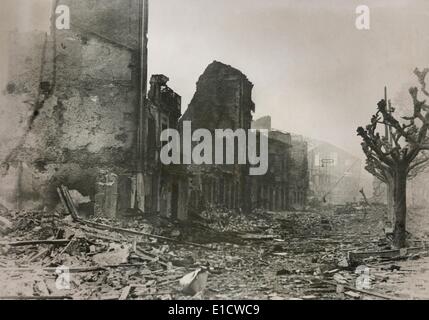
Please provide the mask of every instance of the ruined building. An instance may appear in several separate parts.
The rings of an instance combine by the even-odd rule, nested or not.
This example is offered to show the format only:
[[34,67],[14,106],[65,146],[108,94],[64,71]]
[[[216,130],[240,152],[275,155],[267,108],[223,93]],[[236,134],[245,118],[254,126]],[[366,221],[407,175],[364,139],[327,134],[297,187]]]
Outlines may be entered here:
[[361,181],[361,160],[340,148],[328,143],[312,140],[309,155],[310,189],[313,197],[328,203],[337,204],[343,204],[349,202],[356,202],[360,197],[359,191],[362,186]]
[[268,147],[269,153],[269,162],[267,174],[260,176],[254,176],[251,178],[252,188],[252,206],[255,208],[262,208],[274,211],[286,211],[289,207],[289,185],[290,181],[289,177],[290,173],[288,169],[290,165],[290,148],[292,147],[290,134],[274,130],[268,132],[269,143]]
[[5,102],[1,104],[3,136],[0,146],[0,204],[12,209],[33,209],[52,208],[59,203],[57,188],[63,184],[70,189],[81,214],[111,217],[152,213],[183,220],[188,219],[188,212],[212,206],[249,211],[255,207],[278,210],[305,205],[307,193],[307,144],[301,139],[275,129],[269,132],[269,167],[266,176],[249,176],[249,164],[189,165],[163,165],[160,160],[160,151],[163,146],[159,136],[165,128],[181,129],[184,121],[191,121],[193,130],[204,128],[213,132],[217,129],[250,129],[255,106],[252,100],[253,85],[241,71],[220,62],[215,61],[208,66],[197,82],[196,92],[185,114],[181,118],[181,97],[168,86],[168,77],[158,74],[151,77],[147,88],[147,31],[148,9],[146,0],[111,1],[58,0],[53,5],[65,4],[70,7],[71,29],[56,30],[54,13],[50,32],[15,33],[10,36],[10,62]]
[[252,124],[252,128],[268,130],[269,140],[269,167],[268,171],[265,175],[252,177],[252,185],[253,207],[258,208],[262,208],[274,211],[279,211],[291,209],[299,209],[306,205],[309,184],[308,175],[307,144],[302,137],[271,128],[271,116],[266,116],[255,120]]
[[[247,130],[251,128],[252,114],[255,110],[255,106],[252,100],[252,91],[253,85],[241,71],[220,62],[214,61],[206,69],[197,82],[196,92],[188,108],[180,121],[192,121],[192,130],[203,128],[210,130],[214,136],[214,129],[230,129],[235,130],[241,128]],[[247,165],[191,165],[189,170],[193,173],[191,195],[191,206],[217,206],[229,208],[242,208],[246,210],[250,209],[249,177],[249,169]]]
[[160,140],[161,132],[166,129],[178,129],[178,125],[181,114],[181,97],[167,86],[168,78],[163,75],[152,75],[150,82],[150,88],[148,96],[148,115],[147,148],[146,186],[146,198],[145,203],[146,207],[145,212],[158,212],[169,217],[178,218],[184,220],[187,218],[188,184],[188,175],[186,166],[178,165],[165,165],[160,162],[160,151],[162,144]]
[[292,145],[291,152],[289,172],[290,172],[289,179],[290,179],[289,188],[289,199],[291,207],[297,209],[301,209],[307,203],[309,187],[309,167],[308,163],[309,159],[308,150],[308,144],[305,140],[303,136],[297,135],[292,135],[291,140]]
[[158,75],[152,78],[149,96],[146,101],[147,2],[142,0],[116,1],[59,0],[54,5],[65,4],[70,7],[71,25],[70,30],[57,30],[54,25],[54,13],[50,34],[38,32],[11,35],[10,65],[6,93],[7,103],[0,106],[6,117],[2,117],[2,124],[14,129],[1,145],[1,202],[8,207],[20,209],[53,206],[58,203],[56,189],[61,183],[80,193],[86,201],[79,207],[88,213],[113,217],[125,212],[161,212],[181,218],[186,218],[186,194],[183,190],[186,178],[181,170],[168,171],[160,165],[156,153],[159,147],[159,131],[166,126],[175,127],[180,116],[180,97],[166,85],[168,78]]

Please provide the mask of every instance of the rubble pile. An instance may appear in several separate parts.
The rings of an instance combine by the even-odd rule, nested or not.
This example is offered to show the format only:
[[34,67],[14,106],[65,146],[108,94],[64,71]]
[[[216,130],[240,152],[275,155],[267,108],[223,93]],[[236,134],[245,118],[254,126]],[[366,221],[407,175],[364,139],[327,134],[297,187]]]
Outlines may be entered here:
[[[7,297],[61,297],[66,293],[69,298],[82,299],[115,299],[120,297],[125,287],[132,286],[129,296],[143,299],[158,298],[172,298],[174,291],[165,296],[162,288],[172,280],[176,281],[188,271],[197,266],[198,251],[190,251],[173,243],[169,244],[157,240],[111,231],[103,230],[73,222],[70,216],[64,217],[58,213],[52,214],[41,212],[18,212],[11,217],[12,230],[8,235],[2,237],[1,248],[0,267],[4,269],[1,276],[2,282],[12,284],[2,289],[0,296]],[[113,221],[97,218],[92,221],[98,224],[106,223],[119,228],[126,227],[130,230],[152,234],[159,232],[160,228],[141,221]],[[70,273],[70,286],[65,290],[58,289],[58,271],[64,268]],[[38,283],[43,283],[44,290],[40,291]],[[19,285],[19,281],[31,283],[27,285]]]
[[[2,221],[9,226],[7,234],[3,234],[0,244],[0,281],[5,284],[0,290],[0,298],[41,299],[202,299],[328,299],[393,298],[385,293],[368,291],[364,285],[360,289],[355,285],[366,272],[362,265],[374,271],[364,280],[385,285],[391,280],[398,280],[399,263],[426,256],[420,247],[408,252],[394,252],[384,238],[382,225],[383,213],[378,209],[366,214],[356,212],[341,214],[328,210],[324,212],[270,212],[256,211],[249,215],[217,211],[201,213],[200,219],[184,224],[149,215],[138,219],[110,220],[103,217],[77,221],[60,211],[50,212],[32,212],[2,213]],[[355,265],[350,256],[361,260]],[[386,287],[385,292],[393,290]]]

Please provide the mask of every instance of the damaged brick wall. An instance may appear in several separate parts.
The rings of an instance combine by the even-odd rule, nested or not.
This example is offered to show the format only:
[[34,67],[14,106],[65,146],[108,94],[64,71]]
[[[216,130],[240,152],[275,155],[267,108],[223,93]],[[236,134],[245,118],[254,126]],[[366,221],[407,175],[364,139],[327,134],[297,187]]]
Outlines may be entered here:
[[58,203],[55,188],[59,184],[65,184],[94,200],[97,192],[97,181],[103,181],[106,174],[129,175],[134,167],[134,149],[136,130],[136,81],[137,5],[137,1],[75,1],[58,1],[71,7],[71,30],[56,30],[52,28],[50,35],[38,32],[11,35],[12,46],[8,80],[5,99],[7,103],[2,103],[2,128],[9,128],[9,133],[1,142],[2,165],[1,186],[2,202],[10,208],[31,208]]
[[[253,85],[242,72],[230,66],[214,60],[206,69],[197,82],[197,90],[188,108],[180,121],[192,121],[192,131],[202,127],[213,132],[217,129],[230,129],[235,130],[239,128],[247,130],[251,128],[252,114],[255,110],[255,106],[252,100],[252,93]],[[250,208],[250,195],[248,179],[248,165],[208,165],[206,166],[191,166],[190,169],[195,175],[192,193],[191,202],[194,206],[202,205],[211,205],[229,208],[241,208],[247,212]]]
[[252,100],[252,93],[253,85],[242,72],[230,66],[214,60],[206,69],[197,82],[197,89],[189,106],[182,117],[182,121],[190,120],[194,129],[201,128],[205,128],[210,130],[231,128],[232,129],[242,128],[246,130],[251,128],[252,114],[255,110],[255,106]]

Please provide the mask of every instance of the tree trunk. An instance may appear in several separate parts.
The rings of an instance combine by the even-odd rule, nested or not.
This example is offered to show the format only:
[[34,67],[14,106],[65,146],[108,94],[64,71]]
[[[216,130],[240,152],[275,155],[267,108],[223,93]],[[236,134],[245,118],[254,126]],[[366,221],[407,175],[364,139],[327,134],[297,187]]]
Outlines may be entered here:
[[393,243],[395,247],[400,248],[405,247],[406,243],[406,215],[407,211],[406,198],[407,172],[403,167],[397,169],[394,179],[394,211],[395,215],[394,232],[394,236]]
[[390,223],[392,228],[395,224],[395,219],[394,200],[394,183],[393,179],[389,179],[387,183],[386,184],[387,204],[387,214],[388,220]]

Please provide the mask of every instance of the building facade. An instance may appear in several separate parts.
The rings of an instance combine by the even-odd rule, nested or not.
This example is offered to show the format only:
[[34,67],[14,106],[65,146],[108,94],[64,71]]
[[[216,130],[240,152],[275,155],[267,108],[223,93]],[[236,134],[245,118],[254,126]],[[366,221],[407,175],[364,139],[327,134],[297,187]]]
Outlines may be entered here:
[[[243,129],[247,131],[251,128],[252,114],[255,110],[255,106],[252,100],[252,93],[253,85],[241,71],[220,62],[214,61],[206,69],[197,82],[196,92],[188,108],[180,121],[191,121],[193,131],[200,128],[208,129],[214,137],[215,129]],[[224,164],[214,165],[191,165],[190,170],[192,174],[191,203],[194,207],[204,207],[217,206],[231,209],[240,208],[246,211],[250,210],[249,173],[248,165],[233,164],[229,165]]]
[[160,140],[161,132],[166,129],[174,129],[178,130],[179,119],[181,116],[181,97],[166,85],[169,80],[165,75],[153,75],[150,80],[150,89],[148,95],[148,101],[147,105],[148,109],[147,142],[147,165],[145,171],[146,184],[145,201],[145,212],[160,213],[165,216],[181,220],[187,220],[188,192],[188,174],[186,166],[178,165],[163,165],[160,159],[160,152],[163,144]]
[[308,152],[308,145],[303,136],[297,135],[292,135],[291,142],[290,164],[288,168],[289,174],[289,203],[291,208],[298,209],[304,208],[307,203],[309,187],[309,174],[308,161],[309,157]]
[[312,147],[309,151],[309,163],[310,185],[311,196],[320,201],[333,204],[342,204],[350,202],[356,202],[360,197],[359,191],[362,187],[361,182],[361,160],[345,151],[329,143],[311,140]]
[[264,209],[272,211],[284,211],[288,209],[290,204],[289,195],[290,180],[289,175],[290,173],[288,169],[291,159],[290,154],[290,150],[292,146],[290,134],[273,130],[268,132],[269,144],[268,148],[269,152],[269,159],[268,172],[264,175],[251,177],[252,185],[252,207],[255,208]]
[[307,204],[307,198],[309,182],[308,177],[307,144],[302,137],[271,128],[271,117],[267,116],[255,120],[252,124],[252,129],[268,130],[269,142],[269,168],[266,175],[252,177],[253,187],[252,193],[253,201],[253,207],[267,209],[273,211],[282,211],[292,209],[301,209]]
[[181,105],[180,97],[166,85],[168,78],[161,75],[152,76],[148,97],[146,90],[147,77],[146,58],[147,8],[144,0],[116,1],[60,0],[54,2],[54,6],[64,4],[70,8],[71,20],[70,29],[57,30],[52,20],[50,33],[35,32],[26,34],[16,33],[11,35],[10,65],[6,93],[7,104],[1,105],[10,116],[0,121],[13,121],[17,123],[4,125],[18,128],[8,140],[9,144],[1,145],[2,169],[0,180],[2,197],[1,202],[10,208],[25,209],[52,207],[58,203],[57,186],[65,185],[91,200],[85,204],[86,213],[114,217],[126,213],[159,212],[182,219],[186,219],[186,176],[183,169],[164,168],[159,161],[159,132],[164,126],[177,127]]

